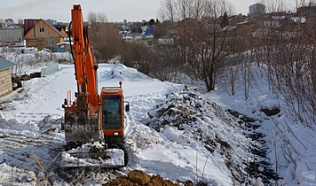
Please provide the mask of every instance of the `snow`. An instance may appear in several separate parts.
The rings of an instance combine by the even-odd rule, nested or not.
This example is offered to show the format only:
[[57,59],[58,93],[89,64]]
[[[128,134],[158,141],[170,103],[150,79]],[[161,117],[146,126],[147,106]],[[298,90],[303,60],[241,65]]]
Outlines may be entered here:
[[[6,163],[3,163],[1,164],[0,165],[1,172],[0,176],[1,184],[8,185],[12,185],[10,184],[15,183],[15,185],[25,185],[27,186],[36,185],[36,175],[31,171],[20,169],[19,169],[15,167],[8,166]],[[26,182],[27,184],[24,183]]]
[[[269,148],[269,153],[270,163],[278,166],[278,173],[283,179],[279,180],[279,184],[286,185],[316,185],[316,180],[314,176],[316,172],[316,160],[315,151],[316,143],[315,126],[307,127],[299,121],[295,119],[283,96],[274,94],[268,88],[268,80],[260,75],[263,72],[259,72],[255,67],[252,70],[255,77],[261,77],[252,81],[249,97],[247,100],[243,95],[244,91],[237,91],[236,95],[230,97],[222,87],[218,87],[216,91],[208,93],[206,96],[216,101],[219,105],[228,109],[232,109],[244,114],[251,118],[255,118],[261,121],[261,131],[266,135],[265,139]],[[269,117],[259,110],[263,108],[280,108],[281,112],[279,114]],[[239,83],[235,86],[242,90],[243,84]]]
[[[286,185],[316,185],[315,129],[304,127],[290,117],[291,112],[283,101],[267,89],[267,81],[263,78],[259,78],[252,85],[249,96],[246,100],[242,91],[237,92],[234,96],[229,96],[226,90],[222,87],[218,87],[215,91],[203,94],[187,90],[184,85],[160,81],[149,77],[132,68],[119,64],[100,64],[98,71],[98,88],[118,86],[118,82],[122,80],[125,99],[131,106],[130,112],[126,113],[125,120],[126,145],[129,156],[129,165],[121,170],[126,175],[130,169],[141,169],[150,174],[159,174],[166,179],[198,182],[202,181],[211,185],[234,185],[233,178],[242,179],[244,184],[263,184],[263,178],[255,179],[247,175],[245,163],[255,160],[249,153],[249,147],[257,144],[249,137],[250,133],[241,121],[246,116],[255,120],[252,124],[260,126],[255,132],[262,132],[268,148],[268,158],[274,170],[276,161],[278,165],[278,175],[284,179],[279,180],[279,184]],[[60,166],[60,157],[65,140],[63,132],[60,127],[64,112],[61,106],[69,89],[73,98],[76,91],[76,84],[74,74],[74,66],[70,64],[60,64],[58,72],[42,78],[35,78],[24,82],[23,87],[20,91],[2,99],[0,117],[0,184],[29,185],[34,185],[42,179],[47,178],[49,182],[58,185],[68,183],[58,174]],[[260,109],[273,107],[281,108],[281,113],[270,117],[266,116]],[[101,185],[104,180],[94,177],[89,183]],[[239,112],[237,118],[228,113],[228,109]],[[33,65],[29,72],[39,70],[42,66]],[[235,86],[242,90],[243,84]]]
[[[123,150],[119,149],[107,149],[106,152],[102,152],[102,155],[108,156],[105,158],[99,157],[98,159],[92,158],[88,156],[84,158],[79,158],[75,156],[74,157],[74,153],[77,153],[81,155],[88,153],[89,153],[90,148],[88,149],[87,150],[87,146],[81,148],[73,149],[69,151],[62,152],[61,157],[61,166],[64,167],[98,167],[98,168],[102,167],[111,168],[115,168],[124,166],[124,154]],[[107,158],[110,157],[112,158]]]

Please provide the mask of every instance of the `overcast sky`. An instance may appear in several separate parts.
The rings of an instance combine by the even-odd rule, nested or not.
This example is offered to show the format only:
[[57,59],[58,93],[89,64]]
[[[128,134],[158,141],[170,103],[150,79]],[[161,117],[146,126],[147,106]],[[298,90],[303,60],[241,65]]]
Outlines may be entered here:
[[[83,11],[85,22],[87,19],[88,12],[104,13],[109,21],[123,21],[125,18],[129,21],[139,21],[159,18],[159,8],[160,10],[162,0],[76,0],[78,1],[70,0],[0,0],[0,19],[12,18],[15,22],[19,19],[40,19],[38,18],[47,19],[51,19],[64,22],[70,22],[70,14],[73,4],[81,4]],[[232,4],[235,10],[235,13],[240,13],[247,14],[249,5],[256,3],[259,0],[227,0]]]

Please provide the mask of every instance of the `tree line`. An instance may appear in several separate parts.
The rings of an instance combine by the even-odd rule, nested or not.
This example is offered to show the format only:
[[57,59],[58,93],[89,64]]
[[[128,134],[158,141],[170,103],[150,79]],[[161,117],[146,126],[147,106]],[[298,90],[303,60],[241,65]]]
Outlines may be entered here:
[[[271,89],[276,93],[283,93],[296,116],[308,126],[314,125],[316,113],[316,54],[315,43],[316,37],[314,24],[316,15],[313,11],[305,11],[293,13],[287,8],[283,1],[273,0],[260,0],[262,4],[266,5],[266,12],[251,19],[240,15],[235,15],[234,19],[247,20],[237,25],[230,22],[233,14],[233,7],[226,0],[164,0],[161,7],[160,17],[163,21],[155,24],[155,28],[153,44],[149,47],[142,39],[134,42],[122,40],[115,25],[107,23],[105,15],[93,13],[89,15],[91,41],[98,61],[104,61],[120,55],[121,62],[153,77],[166,81],[171,81],[181,83],[183,76],[203,82],[207,91],[214,90],[222,80],[223,75],[228,80],[226,83],[228,94],[235,95],[237,78],[241,73],[245,100],[249,97],[251,84],[253,79],[252,67],[258,67],[268,76]],[[311,1],[293,0],[293,4],[297,7],[312,7],[316,4]],[[172,41],[167,43],[162,41]]]

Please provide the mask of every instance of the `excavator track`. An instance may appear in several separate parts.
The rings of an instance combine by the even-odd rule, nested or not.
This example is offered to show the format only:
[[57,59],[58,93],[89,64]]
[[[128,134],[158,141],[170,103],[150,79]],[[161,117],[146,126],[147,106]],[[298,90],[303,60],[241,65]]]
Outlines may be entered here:
[[97,142],[95,143],[86,143],[81,146],[61,153],[61,166],[64,167],[72,168],[77,167],[88,167],[111,168],[117,168],[124,167],[124,151],[121,149],[106,149],[105,145],[106,144]]

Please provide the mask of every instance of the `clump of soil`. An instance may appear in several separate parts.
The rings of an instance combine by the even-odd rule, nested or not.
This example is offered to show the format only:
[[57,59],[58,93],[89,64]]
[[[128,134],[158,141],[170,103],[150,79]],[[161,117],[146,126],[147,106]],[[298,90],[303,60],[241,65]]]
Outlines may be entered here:
[[271,109],[267,108],[262,108],[260,111],[264,112],[267,116],[271,116],[279,114],[281,110],[280,109],[280,108],[275,107]]
[[[162,185],[167,186],[179,186],[179,183],[175,183],[169,180],[166,180],[162,178],[159,174],[157,175],[153,175],[151,176],[147,174],[143,171],[139,170],[132,170],[128,175],[128,176],[121,177],[117,177],[117,178],[105,184],[102,185],[105,186],[122,185],[127,186],[133,186],[137,185],[150,186]],[[194,184],[184,183],[182,184],[185,185],[192,185]]]

